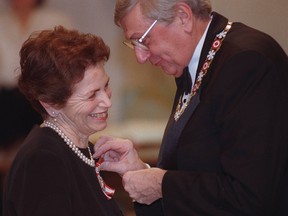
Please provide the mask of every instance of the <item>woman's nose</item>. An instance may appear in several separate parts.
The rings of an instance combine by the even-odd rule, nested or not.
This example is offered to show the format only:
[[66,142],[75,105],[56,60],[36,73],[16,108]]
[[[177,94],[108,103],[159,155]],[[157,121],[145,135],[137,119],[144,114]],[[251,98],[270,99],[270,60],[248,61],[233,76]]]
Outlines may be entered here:
[[148,50],[146,50],[136,47],[135,46],[134,50],[136,58],[138,62],[138,63],[142,64],[146,62],[149,58],[151,55],[150,51]]
[[102,106],[104,106],[110,108],[112,105],[111,97],[111,93],[106,93],[106,92],[102,94]]

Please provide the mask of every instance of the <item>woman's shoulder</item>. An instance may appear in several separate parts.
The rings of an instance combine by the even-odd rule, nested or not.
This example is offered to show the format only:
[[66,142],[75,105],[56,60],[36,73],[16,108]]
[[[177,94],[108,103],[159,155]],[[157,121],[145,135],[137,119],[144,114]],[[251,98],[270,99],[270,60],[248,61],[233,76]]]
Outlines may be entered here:
[[62,160],[66,158],[65,155],[65,145],[61,145],[63,141],[54,131],[49,128],[42,128],[38,126],[34,126],[34,128],[30,132],[24,141],[21,147],[16,155],[14,162],[16,164],[22,164],[21,166],[29,164],[34,165],[40,164],[48,166],[51,165],[52,161],[57,161],[60,166]]

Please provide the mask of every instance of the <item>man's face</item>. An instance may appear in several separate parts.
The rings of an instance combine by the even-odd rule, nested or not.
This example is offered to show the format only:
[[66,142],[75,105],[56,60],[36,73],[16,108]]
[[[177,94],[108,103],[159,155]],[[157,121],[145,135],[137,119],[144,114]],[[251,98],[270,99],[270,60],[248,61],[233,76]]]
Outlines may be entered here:
[[[162,68],[167,75],[171,75],[175,77],[179,77],[182,73],[183,68],[187,65],[191,57],[186,55],[183,51],[185,47],[185,35],[183,30],[181,29],[180,20],[176,17],[174,21],[168,24],[160,21],[157,22],[145,37],[142,43],[150,49],[144,49],[140,46],[134,46],[134,50],[137,61],[141,64],[145,63],[148,60],[151,64]],[[120,24],[123,29],[125,35],[128,40],[140,39],[147,30],[153,24],[153,20],[149,20],[142,15],[139,4],[137,4],[122,20]]]

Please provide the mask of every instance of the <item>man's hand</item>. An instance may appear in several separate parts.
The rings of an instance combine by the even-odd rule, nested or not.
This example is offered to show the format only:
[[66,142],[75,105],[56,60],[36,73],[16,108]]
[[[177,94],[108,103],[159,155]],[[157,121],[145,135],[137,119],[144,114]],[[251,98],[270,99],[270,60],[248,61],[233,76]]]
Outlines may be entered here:
[[160,198],[162,198],[162,183],[163,177],[167,170],[163,170],[158,168],[149,168],[151,169],[147,169],[135,171],[130,171],[124,174],[122,180],[124,188],[129,194],[130,197],[135,201],[142,204],[146,204],[149,205]]
[[146,164],[140,159],[131,141],[127,139],[114,138],[109,136],[101,136],[94,146],[94,153],[93,157],[97,158],[101,158],[102,162],[99,168],[101,170],[117,172],[122,176],[128,171],[133,171],[147,168]]

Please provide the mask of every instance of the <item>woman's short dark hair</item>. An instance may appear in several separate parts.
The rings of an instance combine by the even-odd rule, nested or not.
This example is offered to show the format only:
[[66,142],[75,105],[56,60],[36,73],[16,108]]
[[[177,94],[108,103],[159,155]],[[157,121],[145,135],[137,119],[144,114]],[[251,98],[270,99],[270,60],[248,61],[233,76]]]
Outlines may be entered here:
[[46,30],[33,33],[24,43],[20,51],[20,61],[21,73],[18,82],[19,89],[26,97],[37,111],[44,117],[48,114],[39,101],[42,101],[60,108],[64,106],[69,98],[72,94],[74,85],[83,79],[85,71],[91,66],[95,66],[99,63],[108,60],[110,53],[109,47],[105,44],[101,38],[92,34],[85,34],[75,30],[68,30],[61,26],[57,26],[52,30]]
[[36,0],[36,6],[39,7],[40,7],[45,4],[46,0]]
[[[46,0],[35,0],[35,7],[42,7],[46,2]],[[8,0],[8,2],[7,0],[8,4],[12,2],[14,0]]]

